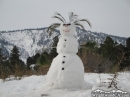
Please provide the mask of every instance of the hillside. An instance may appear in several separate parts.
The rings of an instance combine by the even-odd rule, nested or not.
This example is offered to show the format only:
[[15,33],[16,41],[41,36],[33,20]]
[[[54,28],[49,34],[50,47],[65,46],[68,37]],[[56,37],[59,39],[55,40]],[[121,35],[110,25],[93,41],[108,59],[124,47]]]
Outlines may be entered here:
[[[9,57],[10,55],[10,53],[14,45],[15,45],[19,48],[20,56],[21,54],[20,58],[25,62],[26,62],[26,59],[30,56],[32,56],[39,52],[40,54],[43,50],[44,47],[44,50],[48,50],[49,52],[51,45],[52,47],[53,37],[60,35],[58,30],[57,30],[53,33],[51,37],[49,37],[47,31],[46,33],[46,28],[38,28],[36,29],[26,29],[22,30],[6,31],[0,31],[0,48],[2,48],[2,51],[5,56]],[[103,33],[99,32],[93,32],[85,30],[78,28],[76,29],[77,33],[77,38],[80,44],[83,44],[87,42],[88,41],[93,40],[91,41],[96,41],[99,45],[104,42],[105,38],[108,36],[112,37],[112,39],[116,42],[120,44],[120,43],[124,45],[125,45],[126,41],[127,38],[116,36],[110,35]]]

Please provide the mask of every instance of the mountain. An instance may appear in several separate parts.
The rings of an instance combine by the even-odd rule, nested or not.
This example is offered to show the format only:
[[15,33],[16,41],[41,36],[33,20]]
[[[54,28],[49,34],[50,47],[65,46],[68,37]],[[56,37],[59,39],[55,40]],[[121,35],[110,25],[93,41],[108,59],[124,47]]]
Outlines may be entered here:
[[100,45],[102,43],[103,43],[107,36],[110,36],[114,41],[115,42],[119,43],[117,44],[121,44],[125,45],[126,43],[126,39],[128,38],[116,36],[112,35],[110,35],[100,32],[93,32],[85,30],[78,28],[76,29],[77,31],[76,30],[78,38],[80,44],[85,43],[87,42],[85,41],[90,41],[91,40],[96,42]]
[[[30,56],[32,56],[39,52],[40,53],[44,50],[45,50],[49,51],[51,47],[53,42],[53,38],[58,35],[58,36],[60,35],[58,30],[54,31],[54,32],[51,37],[49,37],[47,31],[46,33],[46,28],[39,28],[35,29],[26,29],[22,30],[6,31],[0,31],[0,48],[2,48],[2,51],[5,56],[9,57],[10,55],[10,53],[14,45],[15,45],[19,48],[20,56],[21,54],[20,58],[25,62],[26,62],[26,59]],[[90,40],[96,41],[98,44],[103,43],[106,37],[109,36],[115,41],[120,44],[120,43],[124,45],[126,44],[126,39],[128,38],[121,37],[110,35],[103,33],[99,32],[101,33],[93,32],[89,31],[78,28],[76,29],[77,35],[76,39],[77,38],[80,44],[83,44]]]

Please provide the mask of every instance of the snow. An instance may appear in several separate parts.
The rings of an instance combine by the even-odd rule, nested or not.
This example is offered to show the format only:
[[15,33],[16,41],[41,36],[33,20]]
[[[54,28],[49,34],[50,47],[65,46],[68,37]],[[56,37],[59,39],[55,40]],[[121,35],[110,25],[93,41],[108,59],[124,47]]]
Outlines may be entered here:
[[30,67],[33,71],[35,69],[33,68],[37,65],[35,64],[31,64]]
[[[41,97],[42,94],[48,96],[42,96],[45,97],[92,97],[91,94],[92,91],[98,89],[107,90],[109,91],[113,89],[113,88],[108,89],[105,85],[100,86],[101,83],[100,82],[99,74],[95,73],[85,73],[84,76],[85,81],[88,83],[88,88],[86,89],[73,90],[65,89],[61,89],[45,88],[46,79],[46,75],[42,76],[38,76],[34,75],[29,77],[25,77],[20,80],[17,80],[7,81],[3,83],[3,82],[0,78],[0,97]],[[119,80],[118,86],[121,90],[126,91],[130,93],[130,73],[119,73],[118,82]],[[111,78],[112,76],[112,74],[100,74],[101,80],[101,82],[107,82],[110,81],[106,78]]]

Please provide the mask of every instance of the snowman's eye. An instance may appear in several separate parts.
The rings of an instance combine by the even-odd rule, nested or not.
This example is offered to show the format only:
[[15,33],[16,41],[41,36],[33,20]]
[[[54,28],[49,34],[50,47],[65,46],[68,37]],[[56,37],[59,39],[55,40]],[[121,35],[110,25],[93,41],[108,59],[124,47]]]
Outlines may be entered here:
[[63,24],[63,26],[70,26],[72,24],[68,23],[70,24]]
[[68,26],[72,24],[67,24]]

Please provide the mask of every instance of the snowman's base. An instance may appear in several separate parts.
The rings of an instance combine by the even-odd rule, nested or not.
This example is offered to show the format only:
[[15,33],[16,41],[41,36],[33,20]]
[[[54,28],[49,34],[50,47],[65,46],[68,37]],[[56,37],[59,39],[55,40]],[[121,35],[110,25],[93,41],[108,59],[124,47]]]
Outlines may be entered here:
[[50,68],[47,74],[46,79],[47,85],[52,86],[50,87],[61,89],[66,88],[70,89],[81,88],[84,86],[84,67],[82,62],[80,58],[75,54],[60,54],[54,58]]
[[92,89],[92,85],[91,85],[85,81],[84,82],[81,87],[70,87],[72,88],[64,87],[57,87],[52,84],[47,84],[46,82],[45,87],[47,90],[53,89],[54,91],[55,89],[58,90],[56,89],[67,90],[75,91],[78,90],[85,90]]

